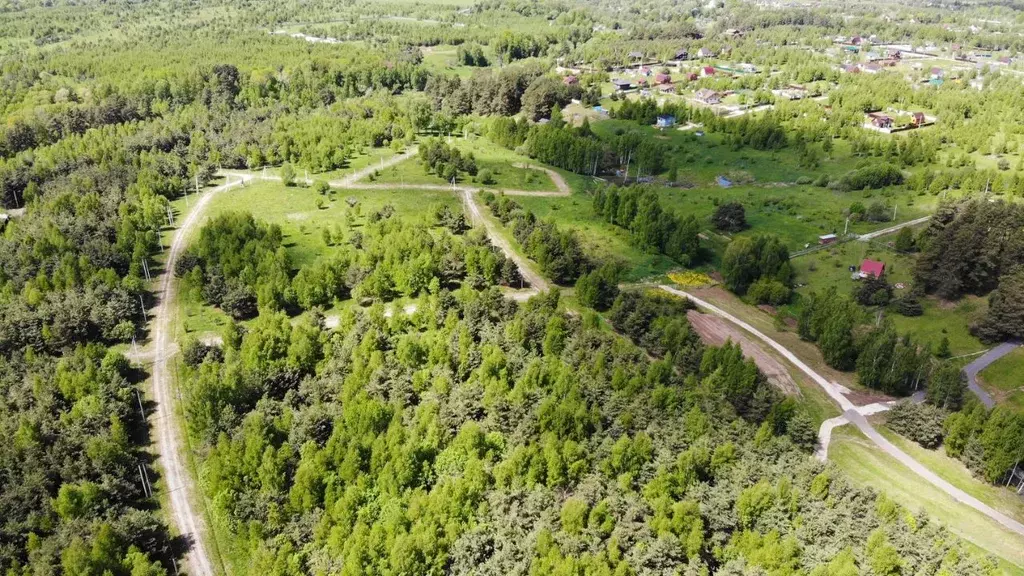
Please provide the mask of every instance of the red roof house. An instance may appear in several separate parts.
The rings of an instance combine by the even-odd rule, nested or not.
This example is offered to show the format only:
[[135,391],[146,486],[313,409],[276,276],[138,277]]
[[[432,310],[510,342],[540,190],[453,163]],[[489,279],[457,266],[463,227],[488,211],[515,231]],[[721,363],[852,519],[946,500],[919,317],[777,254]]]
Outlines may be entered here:
[[705,66],[702,70],[702,74],[705,76],[712,76],[716,73],[714,67],[709,66]]
[[876,261],[869,259],[864,259],[860,267],[860,273],[861,277],[873,276],[877,278],[883,276],[885,269],[885,264],[882,262]]
[[667,84],[671,82],[671,75],[663,73],[659,73],[655,75],[655,81],[659,84]]

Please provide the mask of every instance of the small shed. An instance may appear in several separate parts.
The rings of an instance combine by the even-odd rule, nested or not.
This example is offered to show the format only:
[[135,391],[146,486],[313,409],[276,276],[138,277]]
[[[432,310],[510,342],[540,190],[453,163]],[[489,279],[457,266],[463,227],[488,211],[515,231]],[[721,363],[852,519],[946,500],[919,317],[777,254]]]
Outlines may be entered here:
[[666,84],[671,83],[672,80],[670,75],[665,73],[657,73],[654,78],[655,82],[659,84]]
[[664,129],[665,128],[669,128],[675,125],[675,116],[666,114],[657,116],[656,123],[656,127]]
[[926,115],[922,112],[914,112],[912,115],[913,123],[918,126],[923,125],[926,121]]
[[821,235],[819,237],[819,245],[827,245],[835,243],[837,240],[837,235],[833,233],[829,234]]

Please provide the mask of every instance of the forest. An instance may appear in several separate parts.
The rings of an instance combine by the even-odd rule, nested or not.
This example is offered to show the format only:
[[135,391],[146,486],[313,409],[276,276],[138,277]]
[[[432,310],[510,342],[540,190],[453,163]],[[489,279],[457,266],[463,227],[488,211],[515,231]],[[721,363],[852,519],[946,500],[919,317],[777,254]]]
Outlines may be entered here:
[[[872,422],[962,466],[986,489],[1014,481],[1024,447],[1024,412],[1008,401],[987,409],[967,389],[945,328],[964,319],[948,302],[978,306],[963,336],[986,345],[1024,336],[1024,179],[1019,18],[1010,5],[962,2],[955,9],[921,2],[788,7],[739,2],[342,2],[0,2],[0,434],[0,574],[154,576],[193,572],[191,538],[203,537],[216,573],[286,576],[331,574],[734,575],[996,575],[1007,567],[961,529],[848,474],[837,461],[816,460],[821,420],[837,415],[804,388],[786,389],[750,359],[749,343],[707,344],[692,304],[656,288],[680,273],[763,317],[857,383],[855,394],[898,402]],[[845,259],[816,270],[799,260],[800,246],[848,218],[858,234],[907,221],[904,211],[932,219],[869,245],[899,267],[841,290],[810,273],[846,278]],[[846,59],[870,59],[886,44],[964,45],[949,60],[988,59],[964,73],[946,66],[945,83],[925,66],[875,74],[842,72]],[[210,533],[190,534],[178,524],[155,434],[176,425],[188,446],[190,494]],[[475,182],[496,188],[460,198],[410,196],[407,167],[455,183]],[[902,126],[917,109],[938,120],[897,135],[864,128],[866,112],[889,111]],[[166,360],[172,425],[158,422],[155,365]],[[516,263],[522,255],[552,287],[529,286]],[[690,95],[703,87],[720,96],[729,110],[699,103]],[[550,171],[557,191],[543,189],[523,165]],[[643,88],[619,90],[611,80],[644,76]],[[834,37],[865,35],[856,56]],[[167,325],[172,353],[160,358],[158,331]],[[232,205],[203,215],[214,191]],[[944,335],[937,347],[909,319]],[[192,215],[195,229],[170,249]],[[180,300],[166,303],[165,278]]]

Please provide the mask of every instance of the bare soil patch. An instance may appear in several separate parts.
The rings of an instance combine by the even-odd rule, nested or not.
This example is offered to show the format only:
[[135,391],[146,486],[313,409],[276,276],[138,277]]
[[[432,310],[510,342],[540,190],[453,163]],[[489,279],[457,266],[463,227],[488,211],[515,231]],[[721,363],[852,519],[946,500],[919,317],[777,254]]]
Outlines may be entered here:
[[745,356],[753,360],[760,370],[774,386],[787,395],[799,395],[799,390],[791,375],[782,363],[768,353],[750,338],[740,329],[729,322],[719,317],[690,310],[686,313],[689,321],[704,342],[711,345],[719,346],[729,340],[739,344]]

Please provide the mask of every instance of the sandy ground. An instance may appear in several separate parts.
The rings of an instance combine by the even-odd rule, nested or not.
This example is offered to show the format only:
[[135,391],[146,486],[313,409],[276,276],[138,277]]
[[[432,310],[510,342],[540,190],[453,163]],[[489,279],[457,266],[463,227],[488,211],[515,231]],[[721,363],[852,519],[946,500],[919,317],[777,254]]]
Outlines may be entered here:
[[695,310],[687,311],[688,320],[706,344],[719,346],[729,340],[740,345],[745,357],[752,359],[761,371],[774,386],[787,395],[799,395],[799,390],[795,382],[785,366],[753,341],[738,328],[723,319],[716,316],[701,313]]

